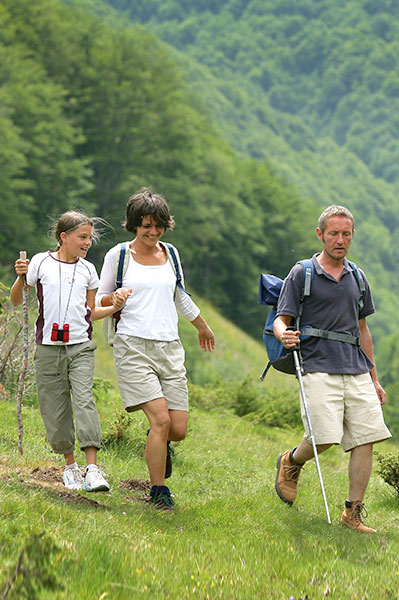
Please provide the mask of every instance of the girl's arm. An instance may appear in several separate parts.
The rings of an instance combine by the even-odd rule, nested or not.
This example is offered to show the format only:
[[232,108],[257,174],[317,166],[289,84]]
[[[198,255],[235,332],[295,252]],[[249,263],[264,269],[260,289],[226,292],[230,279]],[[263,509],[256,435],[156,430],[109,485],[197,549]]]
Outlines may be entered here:
[[[10,298],[13,305],[17,306],[23,303],[23,288],[25,283],[25,279],[28,269],[29,259],[24,260],[18,259],[15,263],[15,270],[18,276],[13,285],[10,292]],[[31,286],[27,286],[28,292],[31,290]]]
[[88,290],[87,293],[86,304],[90,307],[91,311],[91,320],[93,321],[101,319],[105,317],[113,314],[122,308],[125,302],[125,300],[121,296],[114,293],[109,296],[112,298],[113,304],[106,306],[99,306],[101,307],[95,305],[95,290]]

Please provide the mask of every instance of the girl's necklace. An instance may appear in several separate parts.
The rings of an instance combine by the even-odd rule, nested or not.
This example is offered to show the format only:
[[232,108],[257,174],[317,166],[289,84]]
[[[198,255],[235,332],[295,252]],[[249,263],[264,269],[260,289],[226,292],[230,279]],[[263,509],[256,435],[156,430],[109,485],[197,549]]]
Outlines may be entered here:
[[[62,324],[62,328],[64,328],[69,307],[72,293],[73,286],[75,281],[75,276],[78,259],[74,264],[72,279],[70,286],[68,298],[66,307],[64,317]],[[59,254],[59,250],[57,253],[58,257],[59,267],[59,320],[61,315],[61,283],[62,285],[61,276],[61,262]]]

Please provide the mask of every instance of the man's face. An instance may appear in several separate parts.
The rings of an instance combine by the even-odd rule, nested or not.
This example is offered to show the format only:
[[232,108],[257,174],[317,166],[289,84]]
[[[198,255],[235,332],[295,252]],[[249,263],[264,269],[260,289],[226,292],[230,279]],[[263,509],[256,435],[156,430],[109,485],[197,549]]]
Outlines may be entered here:
[[349,249],[354,233],[352,221],[348,218],[343,216],[333,216],[328,219],[323,233],[318,227],[316,231],[319,238],[323,244],[323,251],[331,258],[340,262],[345,257]]

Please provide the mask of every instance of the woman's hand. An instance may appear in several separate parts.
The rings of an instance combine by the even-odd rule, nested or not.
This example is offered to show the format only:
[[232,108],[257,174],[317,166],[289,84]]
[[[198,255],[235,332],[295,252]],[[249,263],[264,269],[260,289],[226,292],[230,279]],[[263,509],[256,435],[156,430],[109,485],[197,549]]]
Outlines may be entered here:
[[215,337],[213,332],[208,325],[203,329],[198,329],[198,334],[199,344],[201,348],[205,351],[212,351],[215,347]]
[[190,323],[197,328],[198,332],[198,336],[199,342],[200,347],[206,351],[212,351],[215,347],[215,337],[213,332],[202,317],[203,316],[199,315]]
[[133,289],[119,288],[118,289],[111,293],[110,298],[111,301],[116,310],[121,310],[125,304],[128,298],[131,294]]

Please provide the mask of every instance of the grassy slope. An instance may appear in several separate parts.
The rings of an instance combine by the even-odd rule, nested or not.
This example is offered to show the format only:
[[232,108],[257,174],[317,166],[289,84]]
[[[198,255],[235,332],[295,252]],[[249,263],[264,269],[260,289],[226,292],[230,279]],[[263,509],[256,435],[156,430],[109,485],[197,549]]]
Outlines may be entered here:
[[[292,507],[283,504],[274,493],[276,455],[299,439],[300,432],[261,428],[226,412],[218,413],[192,409],[188,439],[176,446],[173,477],[169,481],[178,507],[174,514],[161,514],[137,501],[144,493],[129,491],[117,485],[122,479],[147,477],[143,454],[146,425],[140,414],[132,418],[126,442],[101,452],[101,462],[113,487],[109,494],[66,493],[57,476],[48,482],[43,471],[32,475],[32,468],[60,467],[62,461],[45,448],[40,415],[35,407],[24,409],[25,432],[24,457],[19,457],[16,446],[15,406],[8,402],[2,404],[3,423],[0,438],[0,551],[4,561],[15,561],[20,543],[31,533],[45,531],[57,541],[61,549],[54,566],[65,587],[61,592],[42,593],[41,598],[85,600],[147,598],[266,598],[282,600],[292,595],[320,599],[326,596],[338,600],[396,598],[399,575],[399,531],[397,523],[398,499],[374,473],[367,496],[370,523],[379,530],[378,535],[366,537],[343,528],[337,523],[347,491],[347,458],[337,448],[320,458],[333,524],[327,524],[314,464],[303,472],[297,503]],[[118,396],[111,393],[98,403],[104,430],[112,429],[113,407],[118,406]],[[84,497],[100,502],[100,507],[75,502]],[[389,443],[378,448],[392,449]]]

